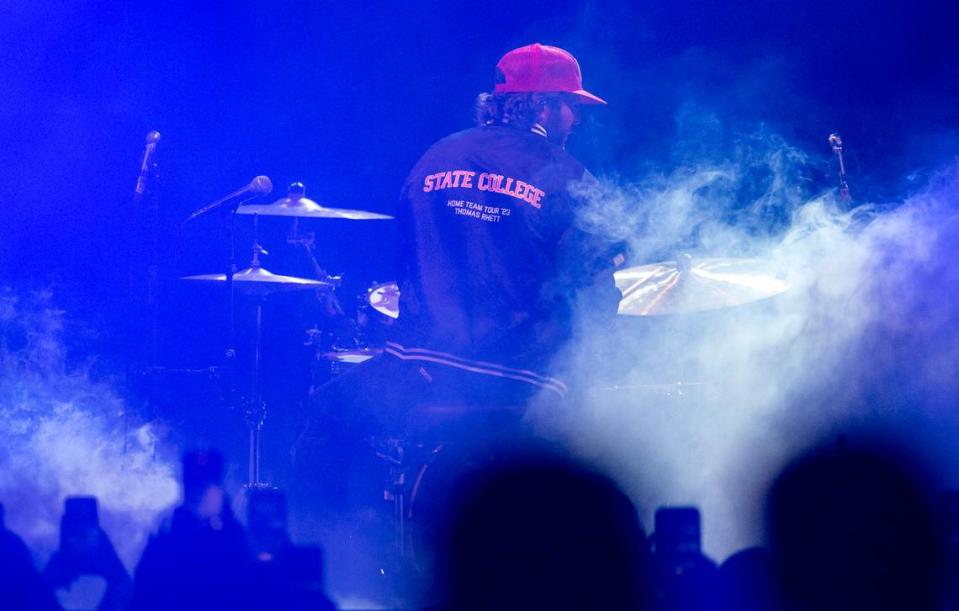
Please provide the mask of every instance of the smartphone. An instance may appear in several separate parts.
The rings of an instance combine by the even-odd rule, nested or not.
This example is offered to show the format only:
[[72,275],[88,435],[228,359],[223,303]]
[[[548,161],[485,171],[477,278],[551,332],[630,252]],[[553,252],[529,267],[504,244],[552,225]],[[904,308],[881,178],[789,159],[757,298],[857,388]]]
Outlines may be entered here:
[[76,553],[81,555],[94,549],[96,545],[100,530],[97,498],[92,496],[72,496],[66,498],[64,504],[64,513],[61,520],[60,549],[66,553]]
[[696,555],[701,554],[701,527],[699,510],[695,507],[663,507],[656,510],[654,520],[654,543],[656,555],[660,557],[678,557]]

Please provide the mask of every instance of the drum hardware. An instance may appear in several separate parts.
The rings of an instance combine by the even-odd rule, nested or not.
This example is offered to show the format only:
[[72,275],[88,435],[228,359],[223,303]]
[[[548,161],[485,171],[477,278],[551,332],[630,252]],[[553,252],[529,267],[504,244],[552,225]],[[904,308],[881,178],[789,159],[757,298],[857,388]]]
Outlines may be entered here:
[[412,466],[407,459],[407,453],[406,440],[391,437],[381,440],[374,440],[374,448],[375,456],[386,464],[388,469],[388,478],[383,493],[383,500],[392,504],[394,545],[398,558],[405,560],[409,559],[410,548],[407,531],[407,514],[408,506],[407,473]]
[[384,463],[387,471],[382,500],[392,505],[393,535],[393,551],[400,560],[417,565],[417,549],[422,545],[417,545],[410,528],[413,518],[413,502],[418,496],[426,474],[446,445],[441,442],[428,444],[401,437],[388,437],[372,440],[375,457]]
[[290,185],[287,196],[271,204],[239,206],[236,214],[245,215],[257,214],[268,216],[355,220],[391,220],[392,216],[361,210],[330,208],[322,206],[305,196],[305,186],[300,181]]
[[509,451],[531,440],[522,423],[525,408],[518,406],[498,406],[448,403],[416,406],[407,413],[403,433],[373,438],[370,442],[375,455],[387,468],[382,500],[391,503],[393,516],[393,550],[399,559],[417,572],[428,571],[432,561],[431,546],[453,499],[454,485],[464,475],[499,464],[509,459]]
[[767,262],[754,259],[714,258],[695,259],[689,255],[681,255],[677,260],[638,266],[620,270],[614,273],[616,285],[622,293],[618,311],[619,315],[651,316],[685,314],[708,311],[738,306],[771,298],[788,290],[789,285],[774,273]]
[[186,278],[190,280],[201,282],[225,283],[228,302],[228,335],[227,346],[224,351],[225,368],[228,372],[228,403],[231,408],[237,407],[238,399],[235,357],[236,359],[236,288],[238,279],[246,287],[255,287],[261,282],[265,285],[268,279],[259,269],[249,268],[238,273],[244,274],[242,278],[237,279],[235,213],[239,204],[261,195],[266,195],[272,191],[272,182],[267,176],[256,176],[249,184],[193,212],[183,223],[184,225],[197,218],[213,211],[223,212],[224,223],[227,239],[226,273]]
[[[248,489],[268,486],[260,480],[261,448],[261,434],[267,415],[266,405],[262,398],[261,388],[262,306],[268,296],[274,293],[333,286],[331,282],[274,274],[261,266],[260,257],[269,253],[258,243],[258,217],[254,215],[254,237],[250,267],[236,273],[224,274],[208,274],[182,277],[181,280],[211,285],[229,284],[238,292],[255,299],[254,356],[251,395],[244,408],[245,419],[250,430],[249,443],[249,474]],[[231,313],[233,309],[233,293],[231,289]]]
[[[330,275],[325,268],[321,266],[315,254],[316,246],[315,232],[299,233],[299,218],[294,217],[291,230],[287,237],[286,242],[291,245],[301,247],[306,251],[316,278],[321,278],[330,283],[336,288],[340,287],[342,283],[342,275]],[[317,290],[316,295],[325,317],[345,317],[345,314],[334,290]],[[295,185],[300,183],[294,183],[291,188]]]
[[299,233],[299,219],[294,218],[292,229],[286,240],[288,244],[301,247],[306,251],[317,278],[322,278],[338,287],[342,284],[342,275],[330,275],[325,268],[321,266],[315,254],[316,247],[315,232]]
[[616,384],[592,387],[592,390],[600,392],[623,391],[642,394],[644,396],[650,394],[668,399],[682,399],[691,395],[700,394],[710,386],[704,382],[687,382],[677,381],[672,383],[624,384]]

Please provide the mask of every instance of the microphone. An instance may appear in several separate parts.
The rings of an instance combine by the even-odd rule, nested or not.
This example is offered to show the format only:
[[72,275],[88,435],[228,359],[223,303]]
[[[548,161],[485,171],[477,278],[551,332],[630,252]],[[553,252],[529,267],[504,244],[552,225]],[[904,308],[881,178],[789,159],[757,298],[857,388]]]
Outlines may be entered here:
[[139,175],[136,183],[135,192],[136,196],[141,196],[145,193],[157,144],[160,139],[160,133],[154,130],[149,132],[146,137],[146,145]]
[[848,184],[846,180],[846,172],[843,155],[843,143],[839,133],[833,133],[828,136],[828,141],[837,157],[839,166],[839,193],[841,201],[848,202],[851,200],[851,196]]
[[215,210],[228,206],[232,207],[261,195],[269,194],[272,190],[272,182],[267,176],[256,176],[250,183],[215,201],[195,211],[184,222],[188,222],[196,218],[207,214]]
[[834,151],[839,151],[842,147],[842,141],[840,135],[837,133],[833,133],[829,135],[828,140]]

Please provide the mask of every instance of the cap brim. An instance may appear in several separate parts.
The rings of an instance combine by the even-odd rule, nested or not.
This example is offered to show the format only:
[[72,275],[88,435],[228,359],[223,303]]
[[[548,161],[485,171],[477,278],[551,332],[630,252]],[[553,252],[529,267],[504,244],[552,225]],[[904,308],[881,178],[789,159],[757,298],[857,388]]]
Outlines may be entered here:
[[575,96],[580,104],[589,105],[607,105],[606,101],[585,90],[581,89],[569,93]]

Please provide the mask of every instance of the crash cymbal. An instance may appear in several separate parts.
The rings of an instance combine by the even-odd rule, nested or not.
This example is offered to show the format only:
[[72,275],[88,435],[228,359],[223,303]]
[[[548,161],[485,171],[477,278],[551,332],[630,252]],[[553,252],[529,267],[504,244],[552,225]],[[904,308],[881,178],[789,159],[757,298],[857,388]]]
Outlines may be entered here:
[[663,262],[628,268],[614,273],[616,285],[623,295],[617,312],[622,315],[649,316],[692,313],[738,306],[772,297],[788,290],[788,284],[774,273],[768,262],[752,259],[718,258],[694,259],[685,254],[676,261]]
[[271,204],[239,206],[236,214],[245,215],[280,216],[285,217],[339,219],[354,220],[381,220],[392,219],[392,216],[366,211],[323,207],[305,196],[305,186],[301,183],[292,183],[289,188],[287,196]]
[[[333,283],[318,280],[274,274],[259,265],[255,265],[237,272],[233,276],[234,286],[239,292],[256,295],[266,295],[283,291],[309,289],[334,286]],[[226,283],[226,274],[205,274],[181,277],[181,280],[217,285]]]

